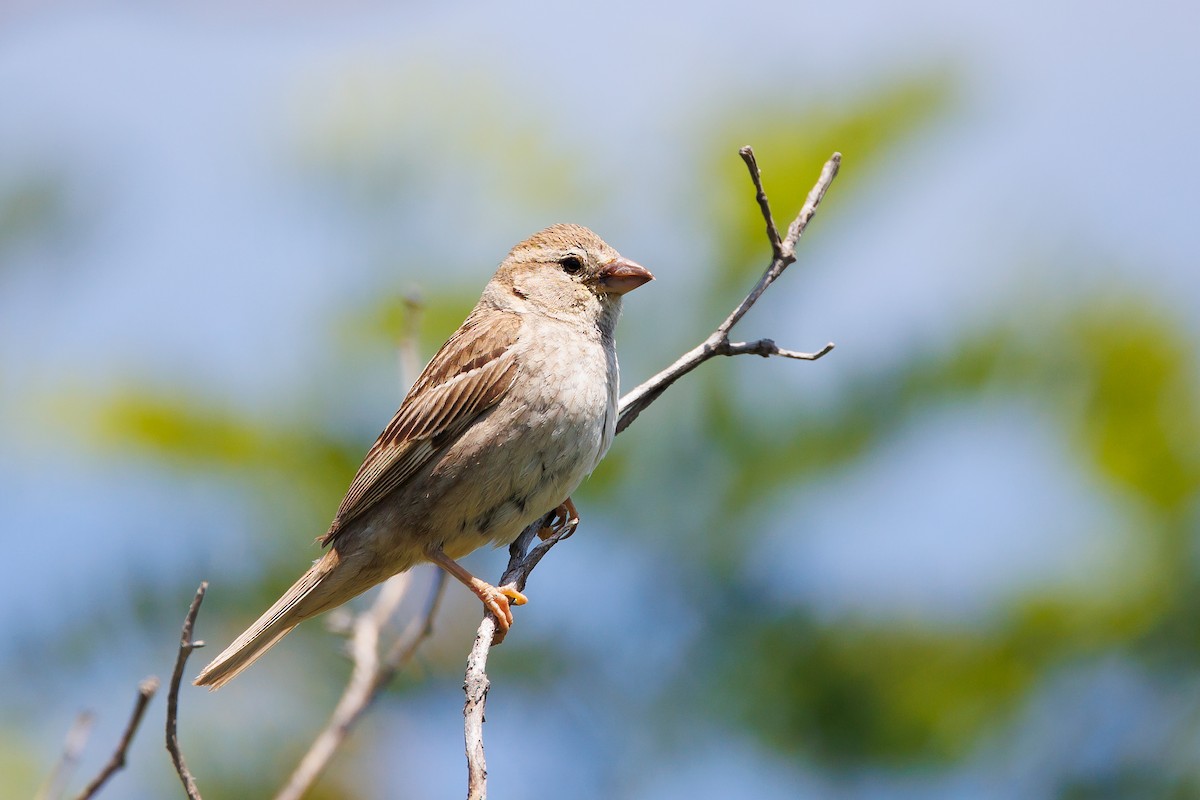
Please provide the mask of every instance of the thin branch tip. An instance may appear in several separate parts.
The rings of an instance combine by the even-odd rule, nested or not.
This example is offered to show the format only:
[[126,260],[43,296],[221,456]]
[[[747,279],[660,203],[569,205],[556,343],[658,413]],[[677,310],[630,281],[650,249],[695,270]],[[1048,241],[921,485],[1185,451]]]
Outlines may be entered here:
[[816,352],[809,353],[786,351],[781,350],[779,354],[789,358],[801,360],[815,361],[825,356],[835,348],[834,343],[830,342]]
[[771,211],[769,203],[762,180],[761,171],[758,166],[752,147],[748,145],[739,149],[739,154],[745,163],[749,171],[751,179],[756,190],[756,200],[759,206],[766,225],[766,231],[774,256],[777,260],[785,257],[784,245],[781,239]]
[[178,652],[168,691],[166,726],[166,746],[189,800],[202,800],[194,778],[188,767],[178,742],[177,728],[178,722],[178,698],[180,686],[188,658],[194,649],[203,646],[203,642],[193,641],[192,634],[198,613],[208,587],[208,581],[202,581],[193,598],[181,629]]
[[139,683],[137,698],[131,715],[115,751],[99,774],[91,781],[77,797],[77,800],[87,800],[95,796],[111,777],[126,766],[127,752],[140,725],[147,707],[161,684],[156,676],[148,676]]

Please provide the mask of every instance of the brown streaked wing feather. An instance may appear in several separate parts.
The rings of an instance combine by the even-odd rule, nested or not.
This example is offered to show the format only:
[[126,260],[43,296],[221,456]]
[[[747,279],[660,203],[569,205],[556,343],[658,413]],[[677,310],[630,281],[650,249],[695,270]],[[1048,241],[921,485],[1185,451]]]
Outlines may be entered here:
[[517,363],[512,347],[516,341],[520,323],[518,315],[493,313],[484,321],[470,319],[443,345],[418,378],[395,415],[366,456],[338,510],[330,529],[320,540],[323,545],[331,543],[346,523],[360,515],[416,473],[441,445],[434,438],[453,439],[483,412],[497,403],[509,388],[516,373]]

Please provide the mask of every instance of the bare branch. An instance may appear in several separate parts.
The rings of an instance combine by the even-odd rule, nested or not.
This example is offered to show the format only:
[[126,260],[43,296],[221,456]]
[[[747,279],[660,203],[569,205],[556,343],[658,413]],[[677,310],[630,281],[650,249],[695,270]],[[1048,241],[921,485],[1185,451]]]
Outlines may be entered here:
[[87,800],[97,793],[113,774],[125,767],[127,751],[140,724],[150,701],[159,688],[159,679],[150,675],[139,684],[137,697],[133,711],[115,752],[103,769],[84,789],[78,796],[78,800]]
[[[725,337],[757,301],[766,290],[795,259],[795,247],[840,168],[841,154],[835,152],[827,162],[801,210],[789,227],[787,236],[778,249],[774,250],[778,233],[768,233],[773,249],[774,258],[752,290],[718,328],[714,335]],[[760,196],[760,203],[764,208],[764,215],[771,216],[765,193]],[[749,151],[751,160],[754,154],[748,146],[742,151]]]
[[[468,770],[468,800],[481,800],[486,797],[486,761],[484,753],[482,728],[487,694],[491,684],[486,674],[486,664],[496,629],[496,617],[488,610],[480,624],[468,659],[464,682],[464,731]],[[530,552],[529,547],[537,533],[551,525],[554,519],[554,512],[550,512],[526,528],[510,546],[510,561],[498,584],[502,586],[511,584],[522,591],[531,572],[550,549],[573,534],[577,523],[568,523]]]
[[63,752],[43,785],[35,796],[35,800],[54,800],[61,795],[73,772],[90,735],[95,718],[91,711],[83,711],[77,716],[69,729],[63,745]]
[[834,349],[833,343],[828,343],[818,351],[810,353],[788,350],[779,348],[772,339],[761,339],[754,342],[727,342],[719,354],[729,356],[745,354],[752,354],[764,357],[776,356],[798,360],[806,360],[811,361],[819,359]]
[[373,605],[354,619],[350,647],[354,663],[351,677],[326,726],[318,735],[284,787],[276,796],[276,800],[297,800],[307,792],[322,773],[355,724],[382,690],[402,667],[408,663],[426,638],[430,635],[445,583],[445,571],[437,569],[427,597],[423,613],[414,618],[392,645],[383,659],[379,658],[380,634],[412,585],[412,572],[405,572],[388,580]]
[[[730,356],[743,354],[772,355],[805,360],[816,360],[834,349],[831,342],[815,353],[809,354],[775,347],[769,352],[759,349],[736,349],[729,343],[729,333],[769,287],[795,259],[795,245],[814,215],[829,186],[838,173],[841,157],[840,153],[834,153],[826,163],[803,208],[789,227],[788,235],[782,244],[782,254],[774,257],[753,289],[710,336],[671,365],[626,394],[620,402],[617,432],[621,432],[631,423],[674,382],[711,358],[720,355]],[[771,216],[764,192],[760,199],[766,217]],[[753,160],[753,151],[748,146],[739,151],[746,158]]]
[[466,700],[464,704],[464,726],[465,746],[468,769],[468,800],[483,800],[486,796],[486,760],[483,745],[482,728],[486,698],[491,684],[485,671],[496,623],[495,617],[489,613],[480,624],[472,648],[468,657],[464,685]]
[[794,257],[795,247],[810,222],[829,187],[839,171],[842,157],[840,153],[835,152],[824,166],[818,180],[808,195],[805,203],[800,212],[790,225],[783,245],[785,254]]
[[[729,332],[787,267],[795,261],[795,245],[806,228],[838,171],[842,155],[836,153],[827,161],[803,208],[789,227],[787,237],[780,242],[753,151],[747,146],[738,150],[749,169],[772,248],[772,261],[753,289],[708,338],[666,368],[621,398],[616,433],[621,433],[675,381],[712,357],[748,354],[806,360],[818,360],[834,348],[831,342],[813,354],[783,349],[767,338],[752,342],[730,342]],[[482,732],[487,694],[491,685],[485,668],[495,632],[495,619],[489,610],[480,624],[468,659],[464,683],[464,726],[466,755],[468,764],[468,800],[483,800],[487,795],[486,782],[487,775]],[[531,571],[551,547],[574,532],[574,528],[560,531],[531,551],[527,551],[537,532],[550,524],[554,516],[551,512],[529,526],[511,546],[508,566],[498,585],[515,584],[519,590],[523,589]]]
[[751,177],[757,192],[756,198],[765,221],[767,234],[771,244],[774,257],[778,259],[783,256],[782,243],[771,212],[768,200],[754,153],[750,146],[745,146],[739,149],[739,154],[748,167]]
[[187,613],[181,631],[179,651],[169,687],[167,702],[166,733],[166,746],[189,800],[202,800],[195,781],[187,766],[179,746],[177,737],[178,695],[183,674],[187,660],[193,650],[204,646],[204,641],[193,641],[192,635],[199,608],[209,584],[205,581],[200,584]]

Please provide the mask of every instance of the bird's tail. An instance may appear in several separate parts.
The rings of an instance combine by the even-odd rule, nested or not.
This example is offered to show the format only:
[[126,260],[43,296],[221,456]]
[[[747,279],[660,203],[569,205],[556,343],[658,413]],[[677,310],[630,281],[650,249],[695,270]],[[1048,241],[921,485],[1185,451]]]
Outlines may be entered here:
[[308,570],[277,602],[206,667],[194,681],[195,685],[206,686],[215,691],[248,667],[302,621],[340,604],[366,587],[357,587],[347,595],[349,581],[329,578],[340,563],[339,553],[331,550]]

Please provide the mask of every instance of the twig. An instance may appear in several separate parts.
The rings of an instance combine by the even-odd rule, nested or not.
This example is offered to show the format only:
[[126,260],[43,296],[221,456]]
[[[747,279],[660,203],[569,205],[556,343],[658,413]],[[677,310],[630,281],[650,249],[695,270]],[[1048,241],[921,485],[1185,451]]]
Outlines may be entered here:
[[204,646],[204,641],[193,641],[192,636],[195,620],[208,586],[207,581],[202,581],[190,605],[182,627],[178,653],[168,692],[166,726],[166,746],[189,800],[202,800],[194,778],[189,770],[179,747],[177,733],[178,697],[181,681],[187,660],[193,650]]
[[127,751],[142,720],[147,707],[159,687],[159,679],[150,675],[139,684],[137,697],[133,711],[115,752],[102,770],[84,789],[78,796],[78,800],[87,800],[95,795],[109,779],[114,774],[125,767]]
[[89,737],[95,719],[92,711],[82,711],[76,718],[69,729],[63,745],[63,752],[42,787],[35,796],[35,800],[54,800],[60,796],[76,765]]
[[411,585],[411,571],[390,578],[373,605],[354,620],[350,645],[354,664],[351,677],[325,728],[320,732],[282,790],[276,796],[276,800],[297,800],[305,794],[321,774],[354,725],[379,693],[412,657],[422,642],[430,635],[445,583],[445,572],[437,568],[422,614],[414,619],[392,645],[383,659],[378,658],[380,634]]
[[480,625],[467,661],[467,667],[464,679],[464,692],[466,696],[464,707],[464,731],[468,773],[468,800],[483,800],[486,796],[486,785],[487,775],[482,733],[486,697],[491,684],[486,673],[487,659],[495,629],[495,618],[488,615]]
[[768,199],[762,182],[761,175],[754,153],[750,146],[745,146],[739,149],[739,154],[747,166],[753,183],[756,189],[756,198],[765,221],[767,234],[772,246],[772,251],[775,258],[781,258],[783,254],[782,243],[771,212]]
[[794,260],[796,245],[824,197],[829,187],[839,171],[842,157],[840,153],[835,152],[824,166],[816,184],[810,191],[800,212],[789,226],[788,233],[784,241],[784,254]]
[[[829,343],[815,353],[801,353],[777,348],[771,340],[764,339],[757,342],[734,344],[729,341],[729,333],[767,289],[796,258],[795,247],[840,168],[841,155],[835,152],[827,162],[800,212],[789,227],[787,236],[779,245],[780,249],[751,291],[718,327],[700,344],[680,357],[671,365],[622,397],[617,428],[618,434],[631,424],[643,410],[658,398],[670,385],[712,357],[723,355],[756,354],[765,356],[776,355],[795,359],[816,360],[831,351],[835,345]],[[766,219],[772,218],[763,192],[759,197]],[[753,152],[745,146],[740,152],[753,164]],[[768,230],[774,253],[775,241]]]
[[[496,617],[488,610],[479,626],[468,659],[464,682],[464,731],[468,768],[468,800],[481,800],[486,797],[486,764],[484,755],[482,730],[486,699],[490,684],[486,671],[487,660],[496,630]],[[531,551],[527,550],[539,531],[552,524],[555,514],[550,512],[526,528],[509,547],[510,561],[498,584],[502,586],[513,585],[520,591],[524,589],[530,573],[551,548],[574,533],[578,520],[568,523]]]
[[[807,360],[818,360],[834,348],[832,342],[812,353],[781,349],[770,338],[751,342],[730,342],[729,333],[766,290],[795,259],[795,247],[836,175],[841,161],[841,153],[834,153],[826,163],[798,216],[792,222],[784,239],[780,240],[752,149],[748,146],[740,149],[739,153],[748,166],[756,191],[756,198],[765,220],[773,256],[772,261],[751,291],[710,336],[675,362],[621,398],[616,433],[621,433],[675,381],[712,357],[749,354]],[[465,742],[468,765],[468,800],[485,800],[487,775],[482,736],[486,698],[490,683],[485,670],[495,629],[495,618],[489,611],[479,626],[467,663],[464,685],[466,700],[464,707]],[[536,533],[550,522],[554,514],[548,514],[527,528],[510,548],[510,562],[498,585],[516,584],[522,590],[531,571],[552,546],[573,533],[573,528],[562,531],[525,554]]]

